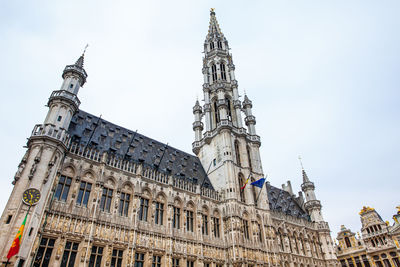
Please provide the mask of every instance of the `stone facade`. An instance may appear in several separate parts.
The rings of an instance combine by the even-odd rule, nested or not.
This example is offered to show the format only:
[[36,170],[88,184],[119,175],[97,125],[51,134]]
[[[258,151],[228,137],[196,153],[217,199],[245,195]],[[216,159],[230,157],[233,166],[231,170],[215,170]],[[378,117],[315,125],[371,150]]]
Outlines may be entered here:
[[394,224],[390,226],[389,222],[384,222],[381,217],[373,208],[367,207],[363,207],[360,213],[362,226],[361,233],[356,234],[342,225],[341,230],[338,234],[337,239],[338,243],[335,248],[336,249],[337,257],[343,267],[347,266],[351,267],[355,266],[360,267],[362,266],[367,267],[373,266],[382,267],[388,267],[393,266],[400,267],[400,226],[399,222],[400,216],[400,207],[398,207],[398,211],[396,215],[393,216]]
[[214,11],[211,11],[209,31],[204,45],[205,55],[203,62],[204,86],[204,106],[197,101],[193,109],[195,140],[193,147],[194,156],[109,122],[79,109],[80,102],[77,96],[80,88],[86,83],[87,74],[83,67],[84,55],[74,64],[66,67],[63,73],[63,83],[61,89],[52,93],[48,103],[49,111],[44,123],[35,126],[27,145],[27,151],[19,166],[13,182],[14,188],[0,220],[0,242],[1,262],[5,263],[8,250],[15,235],[29,207],[21,201],[22,193],[28,188],[40,189],[42,199],[30,209],[20,251],[17,256],[12,257],[9,266],[185,266],[193,267],[244,266],[338,266],[328,224],[323,219],[320,202],[316,197],[313,184],[303,169],[302,192],[295,196],[289,182],[280,189],[267,183],[260,189],[249,184],[264,176],[259,150],[261,141],[255,130],[256,121],[252,111],[252,103],[246,95],[242,102],[238,93],[238,84],[234,75],[234,66],[227,41],[219,28]]

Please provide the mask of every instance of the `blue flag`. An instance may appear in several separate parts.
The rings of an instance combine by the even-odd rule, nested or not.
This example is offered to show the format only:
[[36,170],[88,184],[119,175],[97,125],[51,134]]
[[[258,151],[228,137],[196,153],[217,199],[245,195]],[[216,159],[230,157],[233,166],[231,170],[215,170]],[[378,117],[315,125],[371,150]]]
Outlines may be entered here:
[[258,180],[251,183],[251,185],[261,188],[262,188],[264,183],[265,183],[266,178],[262,178]]

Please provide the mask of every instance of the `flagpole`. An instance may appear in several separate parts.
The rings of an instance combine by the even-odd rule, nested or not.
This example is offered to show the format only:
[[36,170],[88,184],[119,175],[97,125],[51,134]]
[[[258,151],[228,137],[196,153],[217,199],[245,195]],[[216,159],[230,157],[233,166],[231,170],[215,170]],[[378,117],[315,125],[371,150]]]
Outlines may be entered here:
[[256,203],[255,204],[257,205],[259,197],[262,191],[262,190],[267,178],[267,176],[266,176],[261,188],[260,187],[260,191],[256,199]]
[[[25,221],[29,213],[30,209],[32,205],[33,204],[29,203],[29,206],[26,214],[24,220]],[[7,267],[7,266],[10,262],[9,263],[9,258],[7,258],[7,263],[6,261],[5,267]]]

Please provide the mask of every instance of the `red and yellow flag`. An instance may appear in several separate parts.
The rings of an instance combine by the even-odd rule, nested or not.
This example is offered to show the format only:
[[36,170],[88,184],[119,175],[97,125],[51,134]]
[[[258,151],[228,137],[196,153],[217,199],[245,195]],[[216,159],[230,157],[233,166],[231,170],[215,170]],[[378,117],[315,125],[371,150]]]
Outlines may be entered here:
[[9,251],[7,255],[8,260],[19,252],[20,247],[22,238],[22,236],[27,218],[28,213],[27,213],[23,222],[19,229],[17,234],[14,239]]
[[241,190],[244,190],[246,186],[249,181],[250,177],[250,174],[249,176],[242,187],[241,186]]

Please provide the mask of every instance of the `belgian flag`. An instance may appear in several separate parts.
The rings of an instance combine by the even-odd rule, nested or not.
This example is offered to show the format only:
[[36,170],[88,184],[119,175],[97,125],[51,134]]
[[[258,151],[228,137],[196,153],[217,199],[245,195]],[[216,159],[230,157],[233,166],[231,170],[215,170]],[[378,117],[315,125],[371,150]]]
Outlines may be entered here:
[[26,222],[28,214],[29,213],[27,213],[23,222],[19,229],[17,234],[14,239],[12,244],[7,255],[7,259],[9,260],[12,256],[16,255],[19,251],[22,239],[22,237]]

